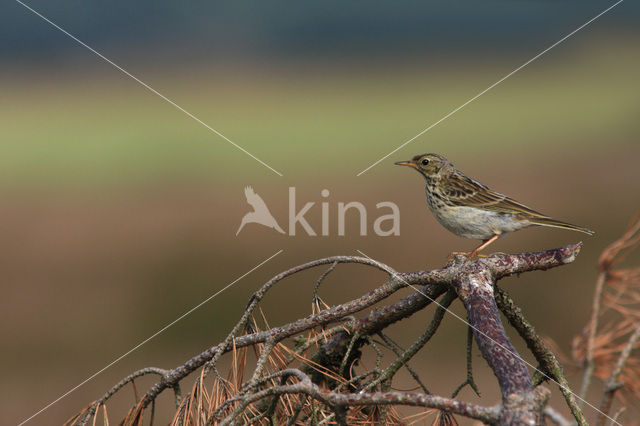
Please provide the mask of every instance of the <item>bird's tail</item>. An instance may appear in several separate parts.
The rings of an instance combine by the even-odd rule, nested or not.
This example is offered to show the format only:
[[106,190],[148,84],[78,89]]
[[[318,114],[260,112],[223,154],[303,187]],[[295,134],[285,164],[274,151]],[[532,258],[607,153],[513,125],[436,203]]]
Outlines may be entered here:
[[551,218],[545,217],[541,217],[537,218],[530,218],[529,220],[532,224],[536,225],[553,227],[566,229],[573,230],[585,233],[589,235],[594,235],[595,232],[587,228],[560,221]]

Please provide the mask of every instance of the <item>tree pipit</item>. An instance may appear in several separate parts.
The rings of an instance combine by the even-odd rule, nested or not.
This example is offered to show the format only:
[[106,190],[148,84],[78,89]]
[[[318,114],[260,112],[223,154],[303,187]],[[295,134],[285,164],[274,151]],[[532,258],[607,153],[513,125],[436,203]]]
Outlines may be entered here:
[[451,232],[461,237],[482,240],[482,244],[469,253],[462,253],[468,257],[472,257],[505,234],[533,225],[554,227],[578,231],[591,235],[595,232],[586,228],[553,219],[534,210],[511,198],[490,189],[485,185],[470,178],[458,170],[442,155],[431,153],[414,156],[413,160],[397,162],[395,164],[415,168],[426,180],[426,193],[428,207],[439,223]]

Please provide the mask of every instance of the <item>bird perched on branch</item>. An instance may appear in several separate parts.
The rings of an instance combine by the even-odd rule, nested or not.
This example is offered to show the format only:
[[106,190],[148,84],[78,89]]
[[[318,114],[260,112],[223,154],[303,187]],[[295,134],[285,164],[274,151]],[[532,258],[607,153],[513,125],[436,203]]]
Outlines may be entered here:
[[533,225],[554,227],[573,230],[591,235],[595,232],[586,228],[553,219],[534,210],[511,198],[490,189],[485,185],[468,177],[458,170],[442,155],[431,153],[414,156],[412,160],[398,162],[394,164],[415,168],[426,180],[426,193],[428,207],[439,223],[452,233],[465,238],[483,240],[481,244],[465,256],[472,257],[505,234]]

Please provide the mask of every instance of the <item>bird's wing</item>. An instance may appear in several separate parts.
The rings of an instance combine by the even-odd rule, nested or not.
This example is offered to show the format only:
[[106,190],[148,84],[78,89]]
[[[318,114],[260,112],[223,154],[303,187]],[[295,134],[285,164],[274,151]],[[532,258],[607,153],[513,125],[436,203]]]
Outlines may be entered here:
[[455,205],[473,207],[494,212],[503,213],[518,214],[527,217],[547,217],[536,211],[513,199],[490,189],[485,185],[463,175],[455,174],[450,177],[444,186],[444,190],[448,199]]
[[254,209],[254,211],[265,210],[269,211],[266,205],[262,198],[248,185],[245,189],[245,194],[247,201]]

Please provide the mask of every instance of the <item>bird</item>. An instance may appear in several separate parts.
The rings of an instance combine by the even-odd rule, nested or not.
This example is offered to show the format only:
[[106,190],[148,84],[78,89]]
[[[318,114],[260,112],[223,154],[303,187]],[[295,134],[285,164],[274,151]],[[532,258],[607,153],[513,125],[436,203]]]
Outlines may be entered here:
[[592,230],[546,216],[507,196],[492,190],[487,186],[467,176],[455,168],[453,164],[442,155],[433,153],[415,155],[411,160],[395,162],[396,165],[412,167],[426,179],[426,196],[428,206],[436,220],[445,228],[454,234],[465,238],[482,240],[481,244],[469,253],[459,253],[471,257],[477,256],[479,252],[506,234],[534,225],[560,228],[582,232],[591,235],[595,234]]
[[285,234],[284,230],[279,226],[276,220],[271,213],[263,199],[255,192],[251,186],[247,186],[244,191],[247,202],[253,207],[253,211],[246,214],[242,218],[241,223],[236,233],[236,237],[247,223],[257,223],[274,229],[280,233]]

